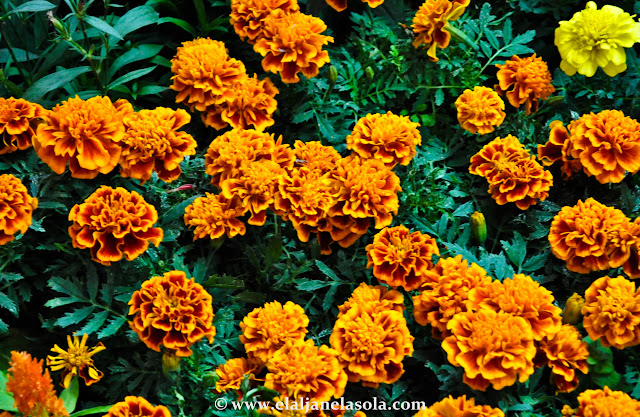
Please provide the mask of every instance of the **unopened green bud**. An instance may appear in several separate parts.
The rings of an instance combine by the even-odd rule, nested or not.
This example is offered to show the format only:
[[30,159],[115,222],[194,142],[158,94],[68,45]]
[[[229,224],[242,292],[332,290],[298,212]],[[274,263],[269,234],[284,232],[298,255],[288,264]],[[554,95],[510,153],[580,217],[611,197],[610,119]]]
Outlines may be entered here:
[[328,80],[330,85],[332,86],[336,83],[338,76],[338,71],[336,67],[332,65],[331,64],[328,68]]
[[55,17],[54,16],[52,11],[49,11],[47,14],[48,19],[59,33],[64,36],[66,32],[66,30],[61,22]]
[[174,353],[176,352],[172,350],[168,350],[163,353],[162,359],[162,370],[164,375],[167,376],[172,372],[176,372],[180,370],[180,362],[181,358]]
[[375,74],[373,69],[369,66],[368,65],[365,69],[365,75],[368,80],[372,80],[373,79]]
[[487,237],[487,230],[486,223],[484,215],[480,212],[477,211],[472,214],[470,218],[471,230],[471,234],[478,244],[483,244]]
[[555,97],[550,97],[550,98],[546,100],[546,104],[549,105],[554,105],[564,101],[564,97],[562,96],[553,96]]

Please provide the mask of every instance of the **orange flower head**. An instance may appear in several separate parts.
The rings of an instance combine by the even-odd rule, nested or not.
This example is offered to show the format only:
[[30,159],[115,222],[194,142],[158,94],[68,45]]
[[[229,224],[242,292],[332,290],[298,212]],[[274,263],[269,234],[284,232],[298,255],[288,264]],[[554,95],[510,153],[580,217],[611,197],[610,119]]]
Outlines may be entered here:
[[469,310],[468,305],[469,291],[474,288],[486,287],[493,281],[483,268],[474,263],[469,266],[467,261],[463,259],[461,254],[453,258],[440,258],[434,269],[427,272],[427,280],[421,289],[421,293],[413,297],[414,317],[417,323],[424,326],[428,324],[432,325],[432,334],[434,338],[441,340],[450,335],[446,325],[455,315]]
[[554,300],[553,294],[529,276],[522,274],[517,274],[502,281],[494,281],[488,285],[471,289],[469,293],[468,309],[489,309],[497,312],[502,311],[526,319],[531,326],[535,340],[541,340],[546,335],[556,333],[561,325],[561,309],[553,304]]
[[411,233],[405,226],[401,225],[392,228],[386,227],[375,235],[373,243],[366,247],[367,255],[367,268],[373,267],[373,274],[380,282],[388,285],[395,289],[401,285],[408,292],[421,286],[426,280],[425,273],[433,267],[432,256],[440,254],[435,239],[418,231]]
[[330,339],[331,347],[337,351],[339,360],[344,368],[350,382],[361,382],[366,386],[377,387],[379,383],[391,384],[399,379],[404,372],[402,361],[405,356],[411,356],[413,352],[413,337],[408,330],[405,318],[401,312],[390,310],[379,311],[372,314],[367,313],[363,308],[357,306],[350,309],[336,321]]
[[0,245],[3,245],[14,240],[17,232],[25,234],[32,222],[32,218],[33,210],[37,208],[38,204],[38,199],[30,196],[27,189],[20,179],[10,174],[0,174]]
[[302,307],[290,301],[283,305],[276,300],[263,306],[255,309],[246,316],[239,325],[242,333],[239,337],[240,341],[244,346],[250,360],[256,360],[264,364],[287,342],[301,340],[305,338],[309,321]]
[[515,384],[516,380],[524,383],[534,371],[534,365],[533,360],[536,354],[533,332],[529,323],[526,319],[503,311],[498,312],[486,309],[475,312],[463,312],[454,316],[449,322],[447,327],[451,335],[443,340],[442,345],[451,364],[464,367],[464,376],[463,381],[472,388],[483,391],[490,385],[497,390]]
[[186,155],[194,155],[197,144],[194,138],[186,132],[178,132],[177,130],[188,123],[192,117],[183,109],[174,110],[167,108],[159,107],[153,110],[142,110],[128,117],[124,117],[125,136],[122,142],[123,149],[120,161],[122,176],[137,179],[143,184],[150,179],[153,171],[155,170],[160,180],[170,182],[178,178],[181,173],[180,163]]
[[465,394],[463,396],[455,398],[452,395],[439,402],[435,403],[427,409],[424,409],[413,416],[415,417],[505,417],[504,412],[500,409],[491,407],[487,405],[476,405],[474,397],[467,399]]
[[383,286],[370,286],[365,283],[361,283],[353,292],[351,296],[346,302],[339,306],[339,313],[338,318],[340,318],[352,308],[358,308],[373,316],[376,312],[391,310],[400,312],[404,312],[404,296],[398,291],[389,289]]
[[243,381],[247,376],[249,380],[255,379],[255,375],[259,372],[260,368],[258,364],[251,362],[245,358],[231,358],[225,363],[218,366],[215,371],[219,378],[216,384],[216,391],[221,392],[225,392],[229,390],[239,390]]
[[46,115],[48,111],[38,104],[29,102],[23,99],[12,98],[0,98],[0,155],[26,149],[32,146],[32,139],[35,134],[35,130],[37,126]]
[[57,397],[54,388],[48,369],[43,369],[43,361],[32,358],[29,353],[12,351],[7,373],[6,392],[12,394],[14,401],[14,407],[24,416],[37,416],[46,415],[54,417],[66,417],[70,415],[65,408],[62,400]]
[[621,391],[613,391],[606,385],[604,389],[592,390],[587,390],[578,395],[579,409],[570,411],[576,412],[574,417],[635,417],[640,415],[640,401],[633,399],[627,394]]
[[595,280],[585,292],[585,303],[582,309],[584,328],[593,340],[600,339],[603,346],[621,349],[640,344],[640,289],[636,290],[635,283],[620,276],[613,278],[606,276]]
[[487,144],[477,153],[471,157],[469,171],[471,174],[478,175],[486,178],[489,183],[493,183],[497,182],[502,166],[513,160],[517,161],[530,157],[529,153],[518,139],[518,138],[512,135],[508,135],[504,138],[497,138]]
[[605,110],[597,114],[590,113],[571,123],[568,127],[571,134],[571,156],[579,160],[585,173],[589,176],[594,176],[601,183],[620,183],[624,178],[626,172],[635,173],[640,169],[640,124],[636,120],[626,116],[620,110]]
[[112,171],[119,162],[121,154],[121,142],[124,136],[125,129],[122,121],[122,117],[108,97],[93,97],[87,100],[83,100],[76,96],[56,105],[44,118],[44,123],[38,125],[36,134],[33,138],[33,146],[39,157],[57,174],[65,172],[68,163],[72,178],[93,179],[100,173],[106,174]]
[[47,356],[46,361],[47,366],[53,371],[63,370],[61,386],[68,389],[72,380],[76,375],[82,378],[87,386],[99,381],[104,374],[94,366],[92,356],[97,353],[106,349],[100,341],[95,347],[89,348],[85,345],[88,339],[88,335],[84,334],[81,340],[78,336],[67,336],[68,350],[61,349],[57,344],[50,350],[58,355],[55,356],[51,355]]
[[229,199],[220,194],[216,195],[211,193],[206,193],[206,196],[195,199],[192,204],[186,207],[184,218],[185,224],[189,227],[195,227],[194,234],[194,240],[208,237],[212,240],[219,238],[225,235],[232,238],[238,235],[244,235],[246,231],[246,225],[238,218],[244,215],[246,210],[241,207],[239,199],[235,198]]
[[566,324],[561,326],[558,332],[546,335],[538,344],[538,350],[543,353],[544,359],[544,363],[550,367],[552,373],[551,380],[556,386],[559,392],[570,392],[575,390],[579,383],[577,371],[587,374],[588,370],[587,359],[589,355],[588,347],[587,343],[583,341],[579,331],[572,325]]
[[268,77],[260,81],[254,73],[254,77],[245,77],[228,88],[232,91],[224,97],[224,101],[208,107],[201,116],[204,124],[219,130],[229,126],[235,129],[246,129],[252,126],[257,130],[262,131],[275,123],[272,117],[277,108],[277,102],[274,97],[279,91]]
[[321,174],[324,174],[333,170],[336,166],[337,161],[341,159],[340,154],[336,151],[334,147],[322,145],[320,141],[303,142],[297,139],[294,144],[294,150],[293,150],[296,160],[296,164],[304,167],[312,171],[317,171]]
[[264,20],[275,10],[281,10],[286,13],[290,13],[299,12],[300,8],[296,0],[232,0],[231,5],[230,22],[233,26],[235,31],[243,40],[247,37],[246,41],[251,44],[255,44],[257,40],[261,38],[264,26]]
[[68,229],[75,248],[90,249],[93,260],[104,265],[109,265],[113,262],[119,261],[124,257],[130,261],[136,258],[147,250],[150,242],[157,247],[163,239],[163,229],[152,226],[158,221],[158,215],[156,209],[145,201],[141,195],[134,191],[130,192],[120,186],[115,189],[103,185],[81,204],[76,204],[69,213],[69,219],[73,223]]
[[159,352],[161,344],[165,349],[173,350],[177,356],[189,356],[193,353],[190,347],[205,336],[211,344],[216,333],[213,321],[212,297],[201,285],[195,282],[193,278],[188,279],[183,271],[170,271],[161,276],[156,276],[142,283],[141,289],[134,292],[129,302],[130,308],[128,314],[135,316],[129,325],[149,348]]
[[496,127],[500,126],[506,117],[505,108],[505,103],[493,89],[481,86],[477,86],[472,90],[466,89],[457,99],[455,103],[457,111],[457,119],[463,129],[473,133],[485,134],[493,132]]
[[339,398],[343,395],[348,378],[338,359],[338,353],[325,345],[318,347],[314,345],[313,341],[300,339],[295,341],[289,340],[278,350],[272,356],[267,363],[268,372],[265,378],[264,387],[278,391],[283,395],[295,398],[302,397],[307,397],[309,401],[323,402],[328,401],[332,398]]
[[171,417],[170,411],[164,405],[155,406],[151,405],[144,397],[126,396],[124,401],[114,404],[103,417]]
[[[346,10],[347,6],[347,0],[325,0],[327,4],[335,10],[339,12]],[[363,3],[367,3],[370,8],[375,8],[383,4],[384,0],[362,0]]]
[[448,46],[452,35],[447,30],[447,23],[458,19],[464,12],[466,7],[470,4],[470,0],[426,0],[420,7],[413,19],[412,28],[416,37],[413,42],[413,46],[418,49],[422,44],[428,47],[427,54],[432,62],[436,62],[439,60],[436,56],[436,47],[443,49]]
[[558,161],[562,161],[561,169],[563,178],[567,179],[572,177],[574,173],[576,173],[583,169],[579,159],[571,159],[572,143],[568,130],[560,120],[555,120],[550,123],[550,136],[545,145],[538,145],[538,158],[544,166],[549,166]]
[[176,103],[183,103],[193,109],[205,112],[207,107],[217,104],[227,99],[232,99],[234,93],[231,86],[247,77],[245,67],[243,63],[228,56],[228,52],[223,42],[204,38],[199,38],[192,41],[185,42],[178,48],[175,56],[171,61],[171,67],[173,84],[169,87],[177,92]]
[[286,83],[296,83],[300,81],[297,73],[302,72],[308,79],[318,75],[320,67],[329,62],[328,52],[322,50],[322,46],[332,42],[334,38],[320,34],[327,29],[326,24],[319,18],[298,12],[287,13],[277,8],[263,20],[264,29],[261,37],[254,46],[254,50],[263,56],[262,66],[265,71],[275,73],[280,73],[282,81]]
[[552,78],[546,62],[544,61],[534,53],[531,57],[521,58],[516,55],[501,65],[497,63],[496,67],[499,69],[497,76],[499,83],[496,88],[499,94],[506,94],[508,100],[512,106],[519,108],[523,103],[525,106],[525,112],[527,115],[537,111],[540,100],[546,100],[555,91],[555,87],[551,84]]
[[392,169],[397,164],[408,165],[416,154],[416,146],[421,145],[421,136],[417,128],[420,124],[412,122],[407,116],[399,116],[387,111],[387,114],[370,114],[358,120],[351,134],[347,138],[347,149],[351,149],[356,154],[363,158],[371,158],[378,159]]

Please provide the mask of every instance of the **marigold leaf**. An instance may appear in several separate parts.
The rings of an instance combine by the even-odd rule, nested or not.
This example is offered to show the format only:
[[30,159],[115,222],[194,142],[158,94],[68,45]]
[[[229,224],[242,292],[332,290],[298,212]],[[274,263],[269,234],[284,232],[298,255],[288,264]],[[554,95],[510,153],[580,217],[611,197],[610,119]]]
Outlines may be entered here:
[[16,273],[0,272],[0,281],[5,282],[16,282],[23,279],[24,277],[20,274]]
[[97,331],[104,323],[109,315],[109,311],[104,310],[94,314],[91,319],[87,321],[86,325],[77,331],[78,334],[91,334]]
[[113,335],[117,333],[120,328],[126,323],[127,323],[127,319],[124,317],[117,316],[108,321],[108,324],[97,333],[98,339],[102,339]]
[[306,280],[302,279],[296,281],[297,285],[296,288],[301,291],[312,292],[325,287],[331,285],[331,282],[316,280]]
[[18,307],[16,303],[10,298],[5,294],[2,292],[0,292],[0,307],[7,309],[10,312],[15,316],[17,317],[18,315]]
[[328,290],[324,297],[323,304],[322,302],[322,307],[324,311],[329,311],[331,307],[333,304],[334,298],[337,291],[337,287],[341,284],[337,282],[334,282]]
[[488,40],[492,47],[496,50],[500,49],[500,44],[499,40],[498,40],[495,32],[489,29],[486,29],[485,34]]
[[88,306],[83,308],[76,310],[72,312],[68,312],[62,317],[56,320],[55,325],[64,328],[74,325],[79,323],[86,318],[95,310],[96,306]]
[[323,262],[319,260],[315,260],[315,263],[318,268],[325,276],[329,277],[332,281],[341,282],[340,278],[337,276],[335,272],[324,263]]
[[81,289],[77,287],[75,283],[60,277],[52,277],[48,282],[48,286],[55,291],[77,298],[81,301],[86,299]]

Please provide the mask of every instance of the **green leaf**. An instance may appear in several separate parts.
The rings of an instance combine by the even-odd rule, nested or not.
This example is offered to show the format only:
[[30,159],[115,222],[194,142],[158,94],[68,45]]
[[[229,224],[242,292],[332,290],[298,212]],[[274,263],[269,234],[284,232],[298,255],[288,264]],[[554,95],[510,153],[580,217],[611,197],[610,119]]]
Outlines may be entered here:
[[118,31],[123,37],[132,32],[148,25],[160,23],[159,14],[150,6],[143,5],[134,8],[130,10],[117,20],[113,28]]
[[79,385],[78,381],[79,377],[75,375],[72,379],[69,387],[65,389],[61,392],[59,397],[63,402],[65,408],[70,414],[75,410],[79,394]]
[[496,36],[496,34],[491,30],[487,28],[485,31],[485,34],[488,40],[492,47],[496,50],[500,49],[500,43]]
[[4,371],[0,371],[0,410],[3,410],[15,412],[18,411],[14,407],[14,400],[13,396],[6,391],[6,387],[7,377]]
[[87,409],[79,411],[70,415],[70,417],[81,417],[86,415],[99,414],[105,414],[111,409],[112,405],[108,405],[106,406],[100,406]]
[[437,106],[441,106],[444,102],[444,89],[442,88],[440,88],[436,90],[435,97],[435,105]]
[[96,17],[87,15],[82,18],[88,24],[92,26],[100,31],[112,36],[120,40],[123,40],[123,36],[115,29],[110,25],[104,21]]
[[523,264],[526,253],[526,243],[521,235],[516,231],[514,234],[514,240],[512,244],[506,241],[501,241],[501,243],[509,260],[520,270]]
[[0,281],[12,282],[16,282],[25,278],[20,274],[16,273],[0,272]]
[[164,224],[172,222],[183,216],[185,212],[186,207],[192,203],[196,199],[201,195],[196,195],[192,196],[180,203],[175,205],[165,212],[165,213],[162,217],[162,223]]
[[143,44],[129,50],[118,57],[112,64],[109,69],[107,77],[110,81],[119,69],[131,63],[151,58],[158,54],[163,47],[163,45],[149,44]]
[[24,94],[22,98],[28,101],[37,102],[41,102],[44,95],[57,89],[73,81],[81,74],[91,71],[90,66],[83,66],[69,69],[64,69],[48,75],[40,79],[30,86]]
[[548,257],[548,253],[544,252],[538,254],[531,257],[523,264],[522,269],[527,272],[533,272],[544,267],[546,263]]
[[473,202],[470,201],[458,206],[458,208],[451,214],[455,217],[467,217],[471,215],[473,213],[474,209]]
[[301,280],[296,280],[297,286],[295,287],[299,290],[307,292],[313,292],[321,288],[331,285],[331,282],[317,280],[313,280],[299,279]]
[[321,261],[319,260],[315,260],[315,263],[319,270],[326,276],[337,282],[341,282],[341,281],[334,271]]
[[52,9],[56,7],[55,5],[47,1],[41,0],[33,0],[25,3],[9,11],[8,14],[14,13],[31,12],[35,12],[46,11]]
[[59,277],[52,277],[48,282],[48,286],[55,291],[60,292],[64,294],[78,298],[81,301],[86,299],[81,289],[77,287],[75,283],[69,280]]
[[137,95],[140,96],[149,95],[153,95],[161,93],[167,90],[169,88],[165,86],[147,85],[149,86],[144,86],[138,90]]
[[97,274],[96,267],[92,264],[88,264],[86,273],[87,277],[87,288],[90,300],[95,300],[98,292],[99,284],[99,280]]
[[102,339],[116,334],[119,329],[127,322],[127,318],[118,316],[108,322],[108,324],[104,328],[100,330],[97,334],[98,339]]
[[157,66],[152,66],[154,67],[150,67],[133,71],[125,75],[120,77],[108,85],[106,89],[112,89],[115,87],[133,80],[141,77],[153,71]]
[[186,21],[181,19],[170,17],[164,17],[158,20],[158,24],[163,23],[172,23],[177,26],[181,28],[196,38],[198,35],[198,31],[190,24]]
[[322,307],[324,311],[329,311],[333,303],[335,295],[336,292],[340,283],[336,282],[334,282],[329,289],[325,295],[323,300]]
[[[22,49],[16,48],[12,48],[13,54],[17,62],[25,62],[31,60],[38,59],[39,57],[38,55],[31,52],[28,52]],[[6,63],[10,61],[13,61],[13,57],[10,52],[8,48],[0,49],[0,63]]]
[[18,308],[15,302],[5,294],[2,292],[0,292],[0,307],[4,308],[10,311],[13,315],[17,317],[18,315]]
[[75,333],[82,334],[91,334],[97,331],[104,323],[109,315],[109,311],[103,310],[93,315],[90,320],[88,320],[86,325]]
[[512,24],[510,19],[506,19],[504,24],[503,27],[503,37],[505,44],[509,44],[511,42],[512,38]]
[[95,310],[95,306],[88,306],[83,308],[76,310],[72,312],[68,312],[62,317],[56,320],[55,324],[60,327],[65,328],[79,323],[86,318]]
[[248,291],[244,291],[232,297],[234,301],[238,301],[247,302],[245,303],[260,305],[264,304],[266,298],[264,294]]

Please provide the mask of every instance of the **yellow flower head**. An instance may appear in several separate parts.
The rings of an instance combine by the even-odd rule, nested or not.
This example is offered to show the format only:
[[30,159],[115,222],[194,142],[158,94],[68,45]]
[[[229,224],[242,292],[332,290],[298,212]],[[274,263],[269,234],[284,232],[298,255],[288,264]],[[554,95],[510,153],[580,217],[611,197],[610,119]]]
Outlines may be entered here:
[[37,208],[38,204],[38,199],[30,196],[27,189],[20,179],[10,174],[2,174],[0,177],[0,246],[15,240],[15,233],[20,232],[24,234],[28,229],[32,222],[32,218],[33,210]]
[[0,98],[0,154],[15,152],[17,150],[24,150],[32,146],[32,139],[35,133],[37,126],[48,111],[38,104],[29,102],[23,99],[12,98]]
[[412,29],[416,37],[413,44],[416,49],[422,45],[428,46],[427,54],[432,62],[436,62],[439,60],[436,56],[436,47],[443,49],[449,45],[451,34],[446,30],[446,26],[449,21],[457,20],[464,12],[466,7],[470,4],[470,0],[426,0],[420,7],[413,19]]
[[472,133],[486,134],[494,131],[496,126],[500,126],[506,117],[505,108],[505,103],[493,89],[481,86],[477,86],[472,90],[466,89],[457,99],[455,103],[457,110],[457,118],[462,128]]
[[579,408],[576,410],[572,410],[565,406],[567,410],[567,414],[562,414],[573,417],[601,417],[635,417],[640,415],[640,401],[633,399],[627,394],[621,391],[614,391],[605,385],[605,389],[587,390],[583,392],[578,396]]
[[241,387],[242,382],[246,376],[251,380],[255,379],[255,375],[260,371],[260,366],[256,363],[250,361],[245,358],[233,358],[224,363],[219,365],[215,371],[219,378],[216,384],[216,390],[219,392],[225,392],[232,389],[239,390]]
[[577,13],[568,21],[561,21],[555,32],[555,43],[562,58],[560,67],[569,77],[577,72],[588,77],[593,76],[598,67],[602,67],[605,73],[612,77],[627,69],[625,48],[629,48],[640,41],[640,23],[634,21],[634,17],[615,6],[605,5],[599,10],[595,2],[589,0],[585,9]]
[[78,336],[67,336],[68,348],[66,351],[55,344],[51,351],[59,354],[55,356],[51,355],[47,356],[46,363],[52,371],[63,370],[61,386],[68,389],[72,380],[76,375],[82,377],[87,386],[99,381],[104,374],[94,366],[92,356],[97,353],[106,349],[100,341],[95,347],[89,348],[85,345],[88,339],[88,335],[84,334],[81,340]]
[[335,168],[337,161],[341,159],[340,154],[336,151],[334,147],[322,145],[322,143],[318,141],[303,142],[297,139],[294,144],[294,150],[293,150],[296,160],[296,165],[299,165],[313,171],[318,171],[318,173],[323,174],[333,170]]
[[552,80],[547,64],[541,57],[536,57],[535,52],[532,56],[525,58],[521,58],[515,55],[504,64],[495,66],[499,69],[497,76],[499,83],[496,87],[497,92],[501,94],[505,93],[511,105],[518,108],[525,103],[525,112],[527,115],[537,111],[539,100],[545,100],[555,91],[555,87],[551,84]]
[[206,193],[206,196],[197,198],[192,204],[186,207],[184,218],[185,224],[190,227],[195,227],[194,234],[194,240],[208,237],[213,240],[221,237],[225,235],[231,238],[237,235],[244,235],[246,231],[246,225],[238,218],[245,214],[246,210],[240,207],[240,200],[236,198],[229,199],[220,194],[216,195],[211,193]]
[[298,12],[300,9],[297,0],[232,0],[231,5],[230,22],[233,26],[235,31],[243,41],[246,37],[248,43],[253,44],[261,38],[265,19],[273,10],[280,9],[287,13]]

